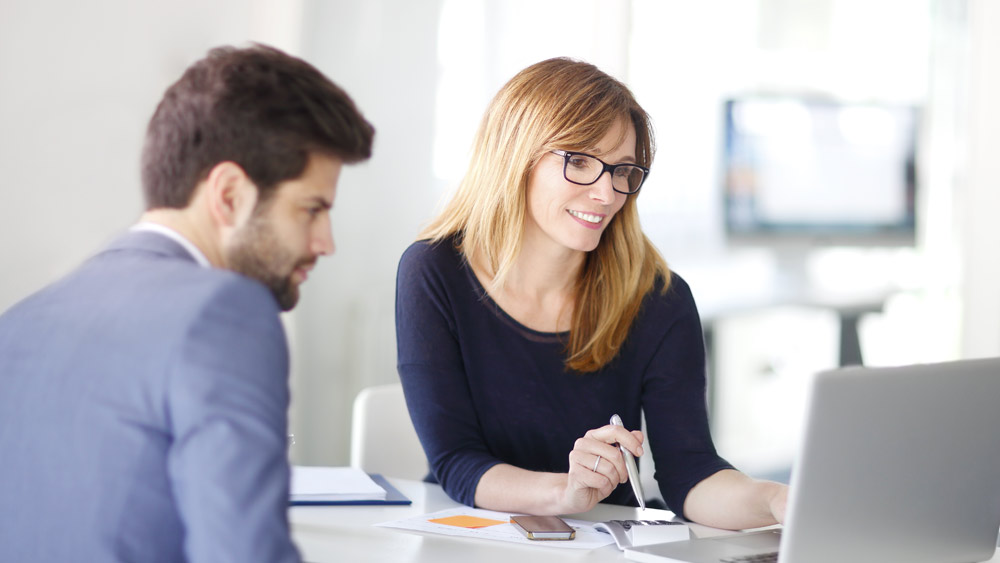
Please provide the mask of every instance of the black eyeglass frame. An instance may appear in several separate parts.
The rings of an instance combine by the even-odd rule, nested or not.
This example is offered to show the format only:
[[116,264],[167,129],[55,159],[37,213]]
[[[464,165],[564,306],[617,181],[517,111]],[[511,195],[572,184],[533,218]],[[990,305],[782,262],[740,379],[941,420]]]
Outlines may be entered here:
[[[559,150],[551,150],[550,152],[564,158],[563,172],[564,178],[568,181],[575,184],[585,186],[594,184],[602,177],[605,172],[609,172],[614,179],[614,172],[617,168],[626,166],[638,168],[643,171],[643,175],[642,179],[633,191],[624,191],[617,189],[612,180],[612,187],[615,192],[630,195],[637,193],[648,177],[650,172],[649,168],[633,163],[609,164],[597,157],[584,152]],[[597,161],[603,166],[602,170],[593,181],[587,183],[574,181],[568,177],[567,169],[570,158],[577,155],[592,158]]]

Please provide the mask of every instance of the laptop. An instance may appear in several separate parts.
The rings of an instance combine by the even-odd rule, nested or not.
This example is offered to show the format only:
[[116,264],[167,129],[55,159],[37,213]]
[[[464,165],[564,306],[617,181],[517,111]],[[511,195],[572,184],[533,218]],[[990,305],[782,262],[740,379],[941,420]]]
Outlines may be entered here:
[[638,547],[625,550],[626,559],[643,562],[717,563],[732,561],[768,561],[754,556],[777,552],[778,563],[862,563],[873,562],[941,563],[977,562],[991,558],[996,550],[1000,518],[1000,358],[887,368],[847,368],[818,374],[812,382],[806,427],[792,474],[785,528]]

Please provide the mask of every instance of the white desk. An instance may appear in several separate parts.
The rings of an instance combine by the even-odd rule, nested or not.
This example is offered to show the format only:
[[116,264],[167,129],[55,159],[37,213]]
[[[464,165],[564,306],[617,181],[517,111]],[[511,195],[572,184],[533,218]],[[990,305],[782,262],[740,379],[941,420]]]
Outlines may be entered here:
[[[448,498],[439,486],[416,481],[392,478],[391,483],[414,502],[408,506],[293,506],[289,510],[293,536],[305,561],[312,563],[343,562],[411,562],[544,563],[564,561],[584,562],[605,561],[627,561],[614,544],[589,551],[531,546],[494,541],[413,532],[397,529],[374,527],[378,523],[419,515],[460,506]],[[641,513],[638,509],[608,505],[599,505],[591,511],[569,516],[580,520],[598,521],[614,519],[668,519],[674,516],[669,511],[647,510]],[[696,532],[700,536],[723,533],[710,528],[695,526]],[[1000,563],[1000,554],[989,561]]]
[[[614,544],[589,551],[540,546],[536,547],[510,543],[414,532],[373,526],[378,523],[419,515],[460,506],[448,498],[439,486],[416,481],[392,478],[391,483],[414,502],[408,506],[293,506],[289,510],[293,536],[305,561],[313,563],[340,562],[419,562],[536,563],[566,561],[586,562],[593,561],[627,561]],[[592,521],[639,518],[639,509],[599,504],[592,511],[570,517]],[[646,519],[668,519],[674,516],[669,511],[648,510],[640,517]]]

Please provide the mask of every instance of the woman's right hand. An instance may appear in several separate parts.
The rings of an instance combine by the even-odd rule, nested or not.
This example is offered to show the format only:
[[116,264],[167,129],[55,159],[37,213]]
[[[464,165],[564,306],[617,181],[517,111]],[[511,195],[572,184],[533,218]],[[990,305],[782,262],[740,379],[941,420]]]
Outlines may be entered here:
[[643,433],[637,430],[629,431],[622,427],[609,424],[589,431],[575,442],[573,450],[569,454],[569,470],[562,496],[559,514],[572,514],[589,510],[606,497],[620,484],[626,482],[628,477],[624,459],[616,443],[620,444],[637,457],[642,456]]

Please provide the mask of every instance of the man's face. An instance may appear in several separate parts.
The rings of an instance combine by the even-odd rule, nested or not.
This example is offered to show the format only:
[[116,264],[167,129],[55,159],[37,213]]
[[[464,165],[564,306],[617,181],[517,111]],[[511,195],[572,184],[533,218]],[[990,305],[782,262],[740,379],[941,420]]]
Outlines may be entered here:
[[298,178],[280,183],[267,201],[258,204],[249,218],[235,233],[231,243],[225,251],[227,268],[263,282],[274,295],[283,311],[288,311],[294,307],[299,297],[298,286],[306,280],[308,273],[321,255],[333,254],[335,248],[332,236],[329,212],[333,204],[342,163],[338,158],[312,153],[303,174]]

